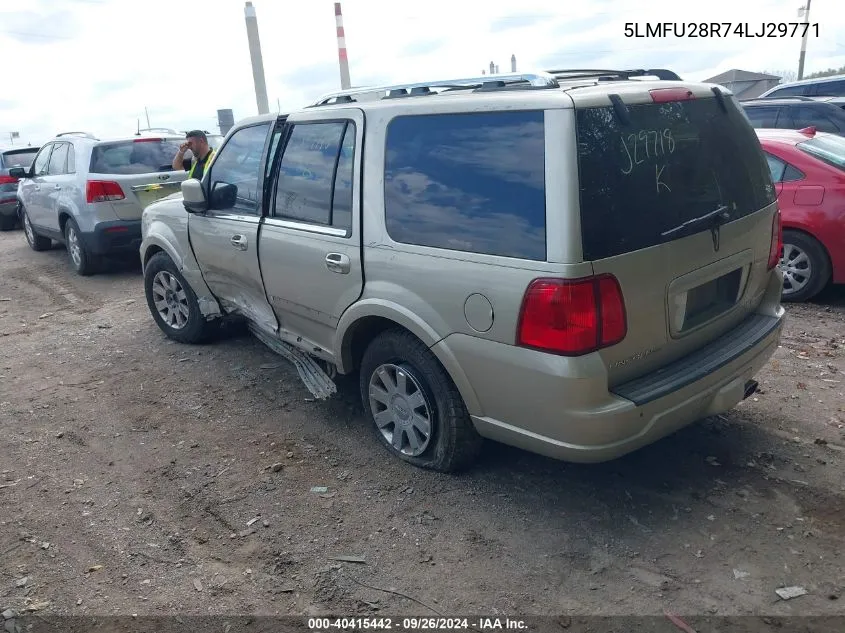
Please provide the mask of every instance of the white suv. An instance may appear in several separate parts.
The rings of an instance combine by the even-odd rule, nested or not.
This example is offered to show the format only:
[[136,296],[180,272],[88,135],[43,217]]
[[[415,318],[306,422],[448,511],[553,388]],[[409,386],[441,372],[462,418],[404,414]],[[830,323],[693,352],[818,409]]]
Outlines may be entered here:
[[52,239],[65,244],[74,270],[81,275],[89,275],[97,270],[102,255],[136,252],[141,240],[141,213],[147,204],[176,191],[187,175],[184,171],[173,171],[171,164],[183,137],[172,134],[150,134],[103,140],[82,132],[61,133],[43,146],[35,157],[30,167],[10,170],[10,175],[20,178],[17,196],[26,239],[33,250],[40,251],[50,248]]

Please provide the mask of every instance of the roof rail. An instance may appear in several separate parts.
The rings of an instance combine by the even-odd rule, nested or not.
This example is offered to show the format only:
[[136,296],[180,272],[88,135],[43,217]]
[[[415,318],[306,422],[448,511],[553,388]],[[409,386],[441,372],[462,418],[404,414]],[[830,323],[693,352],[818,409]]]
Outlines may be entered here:
[[660,80],[680,81],[681,77],[671,70],[663,69],[637,69],[621,70],[599,69],[560,69],[545,71],[557,79],[573,79],[597,77],[601,80],[625,80],[636,77],[656,76]]
[[800,101],[816,101],[816,99],[807,96],[799,95],[788,95],[784,96],[770,95],[765,96],[761,96],[748,99],[751,100],[790,100],[792,99]]
[[69,132],[63,132],[56,134],[56,137],[67,136],[81,136],[98,141],[97,137],[87,132],[81,131],[71,131]]
[[346,103],[354,101],[357,95],[375,94],[377,99],[381,99],[433,94],[433,89],[440,88],[451,90],[467,89],[498,90],[512,88],[558,88],[559,84],[554,76],[544,72],[533,73],[508,73],[457,78],[401,84],[359,87],[325,94],[311,104],[311,106],[327,105],[333,103]]

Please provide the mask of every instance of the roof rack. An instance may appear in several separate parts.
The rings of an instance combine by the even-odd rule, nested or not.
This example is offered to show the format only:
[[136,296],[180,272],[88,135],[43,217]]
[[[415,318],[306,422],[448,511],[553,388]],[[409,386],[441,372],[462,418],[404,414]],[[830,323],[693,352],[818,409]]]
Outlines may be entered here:
[[765,96],[761,96],[747,99],[750,101],[753,100],[762,100],[760,101],[769,100],[787,100],[810,101],[816,101],[816,99],[807,96],[799,95],[775,96],[777,95],[769,95]]
[[312,107],[337,103],[347,103],[355,101],[354,97],[369,94],[373,94],[379,99],[435,94],[433,89],[438,88],[449,90],[496,90],[526,88],[543,89],[560,87],[554,75],[543,72],[533,73],[507,73],[411,83],[378,86],[360,87],[325,94],[311,104]]
[[136,134],[137,135],[143,132],[161,132],[174,134],[179,135],[179,131],[172,128],[162,127],[151,127],[149,128],[139,128]]
[[643,77],[654,76],[661,80],[680,81],[681,77],[671,70],[663,69],[637,69],[621,70],[599,69],[561,69],[545,71],[557,79],[566,79],[597,78],[601,81],[618,80],[625,80],[637,77]]
[[69,136],[81,136],[98,141],[97,137],[87,132],[81,131],[70,131],[68,132],[63,132],[56,134],[56,137]]

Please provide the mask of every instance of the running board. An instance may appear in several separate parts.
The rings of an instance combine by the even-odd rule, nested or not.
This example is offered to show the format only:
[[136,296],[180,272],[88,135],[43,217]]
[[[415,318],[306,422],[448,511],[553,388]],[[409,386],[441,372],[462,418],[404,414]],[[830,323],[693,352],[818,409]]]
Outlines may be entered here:
[[294,365],[302,381],[314,397],[321,400],[327,399],[337,391],[335,383],[316,361],[313,357],[290,344],[283,341],[267,333],[250,322],[249,330],[272,351],[284,357]]

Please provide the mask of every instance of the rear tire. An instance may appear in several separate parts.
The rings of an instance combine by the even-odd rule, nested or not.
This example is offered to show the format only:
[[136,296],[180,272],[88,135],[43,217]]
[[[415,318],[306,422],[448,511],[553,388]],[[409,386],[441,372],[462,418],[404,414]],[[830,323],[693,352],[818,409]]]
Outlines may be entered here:
[[50,249],[52,245],[52,239],[37,234],[32,226],[25,208],[22,208],[21,212],[22,216],[22,222],[26,239],[31,249],[35,251],[44,251]]
[[474,427],[459,391],[437,359],[421,341],[405,330],[393,329],[382,333],[371,342],[365,352],[361,363],[359,383],[363,407],[379,440],[391,454],[416,466],[441,472],[451,472],[461,470],[471,465],[479,454],[483,441]]
[[782,299],[789,302],[801,302],[809,300],[819,293],[827,284],[831,276],[831,266],[829,258],[823,246],[814,238],[802,232],[786,230],[783,234],[783,251],[780,264],[784,275],[784,284]]
[[189,344],[204,342],[215,329],[215,323],[207,322],[201,313],[195,293],[178,270],[175,264],[165,252],[158,252],[150,259],[144,268],[144,286],[148,307],[156,323],[166,336],[180,343]]
[[96,272],[97,260],[90,252],[85,249],[79,230],[78,226],[72,218],[67,218],[64,229],[66,246],[71,265],[78,274],[83,276],[87,276]]

